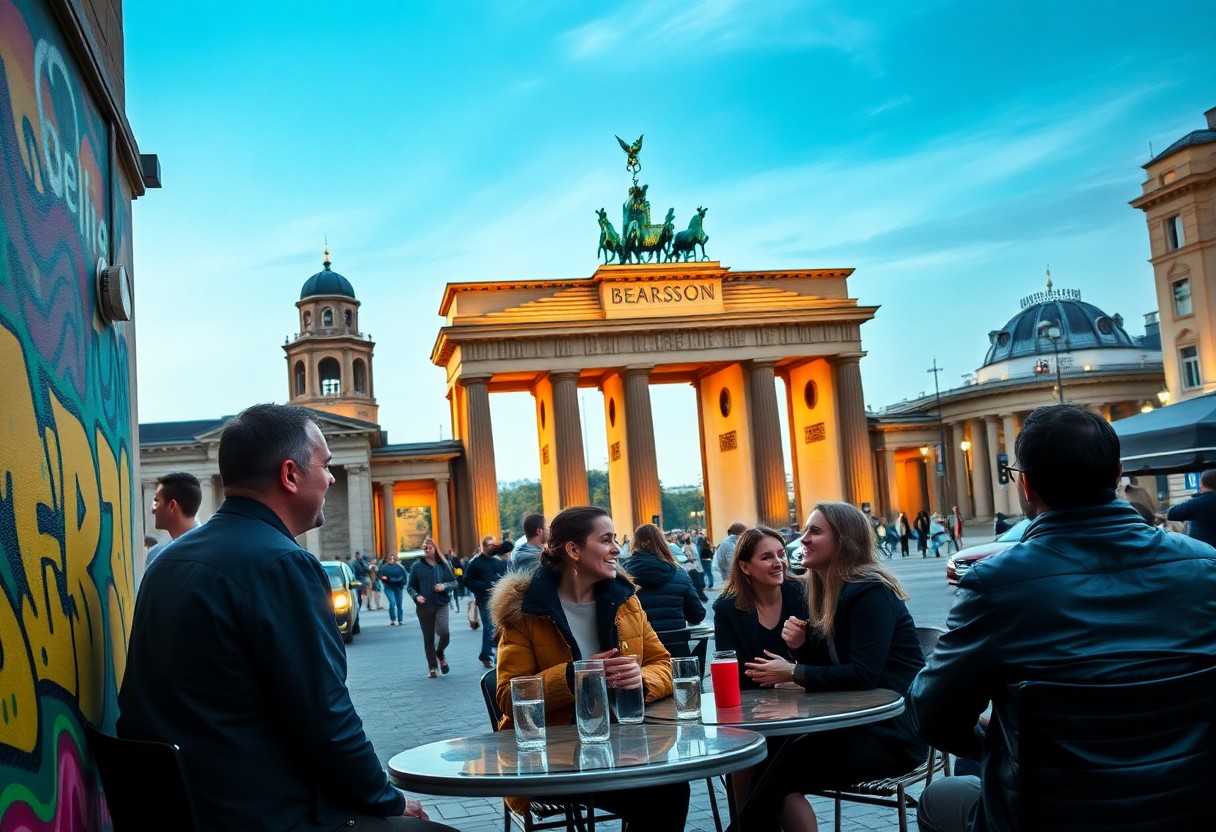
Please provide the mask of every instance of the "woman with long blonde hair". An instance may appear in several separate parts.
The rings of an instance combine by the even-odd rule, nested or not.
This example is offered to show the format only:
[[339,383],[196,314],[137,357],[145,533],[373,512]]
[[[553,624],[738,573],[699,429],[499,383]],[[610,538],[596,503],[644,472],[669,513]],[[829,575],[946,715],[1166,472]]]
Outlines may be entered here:
[[[864,690],[884,687],[904,695],[925,661],[915,626],[905,604],[908,596],[896,579],[878,561],[875,537],[868,517],[852,504],[825,502],[814,507],[802,535],[803,564],[809,570],[806,618],[791,616],[783,623],[782,637],[790,657],[774,652],[746,665],[747,676],[763,686],[794,682],[808,691]],[[927,757],[927,746],[914,732],[907,714],[884,722],[801,738],[793,742],[806,743],[806,751],[790,749],[788,759],[797,762],[773,771],[764,786],[765,794],[754,796],[751,803],[770,816],[755,819],[747,828],[807,832],[818,830],[816,815],[803,796],[809,791],[835,788],[906,773]]]

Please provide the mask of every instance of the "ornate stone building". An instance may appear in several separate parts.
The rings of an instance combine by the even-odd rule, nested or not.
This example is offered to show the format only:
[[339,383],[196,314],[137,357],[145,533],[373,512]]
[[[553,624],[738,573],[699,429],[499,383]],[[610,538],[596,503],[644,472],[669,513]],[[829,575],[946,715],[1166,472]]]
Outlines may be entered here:
[[[299,331],[284,346],[288,375],[288,402],[317,411],[317,419],[333,454],[331,470],[336,480],[326,496],[326,525],[305,534],[300,543],[323,559],[346,557],[356,551],[380,553],[417,549],[425,535],[434,535],[442,548],[459,547],[454,537],[452,464],[463,452],[458,442],[391,444],[377,422],[372,355],[374,343],[359,330],[359,302],[350,281],[333,270],[327,250],[322,270],[305,280],[297,304]],[[141,488],[145,527],[153,534],[150,507],[158,476],[174,471],[189,471],[203,482],[203,502],[197,519],[203,523],[223,501],[218,465],[219,438],[226,418],[140,425]]]
[[1120,314],[1110,315],[1081,299],[1079,292],[1054,289],[1049,278],[1047,291],[1024,297],[1021,310],[1002,327],[989,333],[989,346],[982,364],[963,386],[928,396],[894,404],[871,416],[870,430],[878,484],[877,514],[891,516],[902,509],[911,517],[919,510],[944,513],[957,504],[965,517],[990,518],[996,511],[1010,516],[1021,513],[1014,488],[1004,481],[998,466],[1002,460],[1015,465],[1014,441],[1025,417],[1035,408],[1061,400],[1084,405],[1112,421],[1157,405],[1163,389],[1162,354],[1155,313],[1146,316],[1145,335],[1129,336]]

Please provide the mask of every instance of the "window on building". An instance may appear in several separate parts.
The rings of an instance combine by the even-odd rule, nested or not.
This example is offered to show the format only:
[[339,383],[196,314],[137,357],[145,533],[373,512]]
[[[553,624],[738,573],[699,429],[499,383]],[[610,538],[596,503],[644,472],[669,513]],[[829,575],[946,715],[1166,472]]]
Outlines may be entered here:
[[364,362],[360,359],[356,359],[353,363],[353,376],[354,390],[356,394],[366,394],[366,368]]
[[339,396],[341,392],[341,372],[339,364],[334,358],[326,357],[318,363],[318,372],[320,379],[320,391],[323,396]]
[[1176,214],[1169,217],[1165,220],[1165,228],[1166,234],[1167,250],[1172,251],[1184,246],[1185,242],[1182,223],[1180,215]]
[[325,308],[322,313],[322,327],[328,328],[332,328],[334,324],[334,316],[332,308]]
[[294,368],[295,392],[296,397],[305,395],[307,391],[306,384],[306,375],[304,363],[297,361]]
[[1175,317],[1180,317],[1192,314],[1192,302],[1189,278],[1186,278],[1176,281],[1172,284],[1173,292]]
[[305,311],[303,316],[304,328],[306,331],[311,329],[312,323],[312,315],[311,311]]
[[353,315],[352,311],[348,309],[344,313],[344,318],[345,326],[348,328],[352,327]]
[[1186,346],[1179,349],[1182,380],[1184,389],[1194,389],[1202,386],[1202,377],[1197,346]]

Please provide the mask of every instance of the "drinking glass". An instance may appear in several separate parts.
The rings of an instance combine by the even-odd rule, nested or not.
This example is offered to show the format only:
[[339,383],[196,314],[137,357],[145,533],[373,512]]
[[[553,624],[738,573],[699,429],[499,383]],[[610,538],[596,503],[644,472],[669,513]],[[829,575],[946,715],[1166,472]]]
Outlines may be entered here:
[[546,744],[545,711],[544,704],[543,678],[539,676],[522,676],[511,679],[511,689],[514,725],[517,747],[523,750],[544,748]]
[[715,703],[718,708],[731,708],[740,706],[740,687],[736,652],[732,650],[723,650],[714,653],[711,660],[710,667]]
[[673,694],[677,719],[700,719],[701,697],[700,673],[697,657],[679,657],[671,659]]
[[574,662],[575,689],[575,715],[577,728],[580,740],[584,742],[603,742],[608,740],[610,736],[607,689],[604,665],[603,660],[585,660]]
[[635,724],[644,722],[645,712],[643,688],[640,684],[638,687],[629,689],[613,688],[614,709],[617,721],[622,724]]

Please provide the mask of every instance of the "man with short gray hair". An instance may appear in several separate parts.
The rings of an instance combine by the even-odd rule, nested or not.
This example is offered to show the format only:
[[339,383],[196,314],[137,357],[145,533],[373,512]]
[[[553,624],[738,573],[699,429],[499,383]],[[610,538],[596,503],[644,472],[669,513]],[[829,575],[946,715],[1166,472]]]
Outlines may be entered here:
[[734,552],[736,547],[737,536],[747,530],[747,525],[741,521],[736,521],[729,526],[727,535],[719,545],[715,551],[713,562],[724,583],[730,576],[733,565]]
[[119,736],[177,744],[202,828],[332,832],[338,829],[417,832],[450,828],[430,823],[417,800],[407,798],[391,786],[351,701],[346,684],[346,655],[334,618],[329,580],[317,559],[298,545],[294,539],[323,523],[326,492],[333,483],[328,445],[309,410],[266,403],[248,408],[227,424],[220,439],[219,464],[226,500],[208,523],[173,544],[148,568],[136,603],[125,672],[119,695]]

